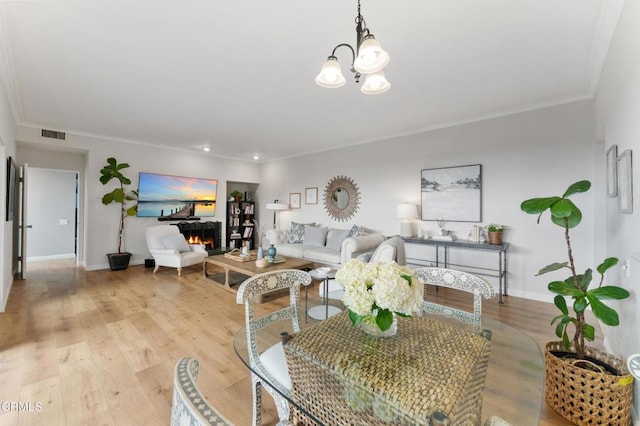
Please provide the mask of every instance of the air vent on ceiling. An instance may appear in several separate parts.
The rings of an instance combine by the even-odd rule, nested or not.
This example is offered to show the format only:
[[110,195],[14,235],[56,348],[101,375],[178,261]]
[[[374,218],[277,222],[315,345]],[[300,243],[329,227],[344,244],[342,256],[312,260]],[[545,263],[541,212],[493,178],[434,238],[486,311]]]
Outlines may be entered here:
[[56,139],[65,140],[65,133],[63,132],[54,131],[52,130],[42,129],[42,137],[44,137]]

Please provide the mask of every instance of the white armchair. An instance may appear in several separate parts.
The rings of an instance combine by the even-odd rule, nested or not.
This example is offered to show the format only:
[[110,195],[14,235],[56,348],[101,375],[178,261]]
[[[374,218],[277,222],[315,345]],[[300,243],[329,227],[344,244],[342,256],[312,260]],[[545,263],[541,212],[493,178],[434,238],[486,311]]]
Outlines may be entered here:
[[155,263],[154,274],[162,266],[177,268],[179,277],[183,267],[201,263],[209,255],[203,244],[188,244],[184,237],[180,232],[177,226],[173,225],[160,225],[150,227],[145,230],[145,237],[149,251],[154,259]]

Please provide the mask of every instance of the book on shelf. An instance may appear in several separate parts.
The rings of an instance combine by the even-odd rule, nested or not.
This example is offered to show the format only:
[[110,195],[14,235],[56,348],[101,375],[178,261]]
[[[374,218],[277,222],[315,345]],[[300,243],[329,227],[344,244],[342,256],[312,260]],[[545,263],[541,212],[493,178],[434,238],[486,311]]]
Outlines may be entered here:
[[253,228],[251,227],[246,227],[244,230],[243,238],[247,238],[251,237],[253,232]]
[[252,204],[250,204],[245,207],[244,212],[246,214],[254,214],[254,205]]

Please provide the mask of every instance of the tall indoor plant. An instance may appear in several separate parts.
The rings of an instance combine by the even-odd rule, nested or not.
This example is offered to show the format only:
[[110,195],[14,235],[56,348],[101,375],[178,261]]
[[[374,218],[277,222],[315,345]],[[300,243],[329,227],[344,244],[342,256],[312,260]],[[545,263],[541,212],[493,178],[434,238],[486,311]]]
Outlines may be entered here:
[[[586,321],[585,313],[590,306],[595,317],[608,326],[619,326],[619,317],[616,310],[605,304],[603,300],[621,300],[629,297],[629,292],[621,287],[603,285],[605,272],[619,261],[614,257],[607,258],[595,269],[600,276],[596,287],[590,288],[594,272],[590,268],[580,274],[576,270],[569,230],[579,225],[582,219],[582,211],[568,198],[575,194],[587,192],[592,185],[588,180],[582,180],[570,185],[562,196],[529,199],[521,203],[521,210],[530,214],[538,214],[538,224],[543,213],[549,211],[552,222],[563,229],[568,260],[551,264],[541,269],[537,275],[565,269],[569,269],[569,276],[562,280],[551,281],[547,288],[555,294],[554,303],[561,313],[550,322],[556,325],[555,333],[563,342],[549,342],[545,349],[545,363],[546,379],[545,394],[548,403],[565,418],[577,424],[588,423],[591,416],[602,419],[602,416],[611,416],[612,423],[618,424],[617,420],[630,420],[632,389],[626,376],[630,377],[623,360],[586,346],[584,340],[593,341],[595,336],[595,327]],[[574,329],[573,337],[569,338],[568,330],[571,325]],[[570,297],[573,301],[570,310],[565,297]],[[602,372],[604,366],[611,367],[608,374]],[[578,358],[572,361],[565,361],[572,358]]]
[[123,242],[125,227],[125,219],[129,216],[135,216],[137,211],[137,204],[128,207],[128,202],[137,200],[137,191],[128,191],[126,186],[131,184],[131,180],[122,173],[123,169],[130,167],[128,163],[119,163],[115,158],[111,157],[107,159],[107,163],[100,171],[100,181],[104,186],[113,180],[115,180],[117,184],[113,190],[103,195],[102,202],[105,206],[114,203],[119,204],[120,216],[117,238],[117,252],[107,254],[111,270],[121,270],[127,268],[131,257],[131,253],[123,251]]

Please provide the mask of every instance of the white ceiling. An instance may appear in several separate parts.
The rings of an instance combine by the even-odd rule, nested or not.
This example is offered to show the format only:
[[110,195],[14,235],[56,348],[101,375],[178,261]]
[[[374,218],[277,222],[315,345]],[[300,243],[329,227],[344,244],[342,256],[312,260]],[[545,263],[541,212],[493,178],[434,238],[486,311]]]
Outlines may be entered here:
[[593,96],[608,46],[617,20],[622,0],[362,0],[362,13],[370,29],[392,58],[385,71],[392,86],[388,93],[373,96],[362,94],[348,69],[352,58],[345,48],[336,53],[348,82],[342,89],[323,89],[313,81],[325,59],[339,42],[355,43],[356,1],[262,0],[227,1],[219,0],[81,0],[77,1],[12,1],[0,3],[0,28],[3,78],[19,124],[195,150],[209,144],[216,155],[249,160],[256,154],[264,161],[373,141],[469,121]]

